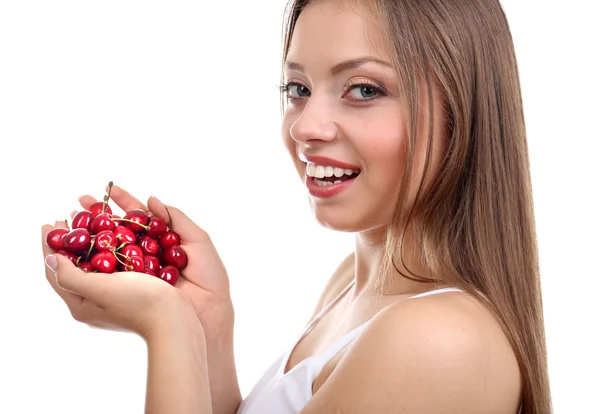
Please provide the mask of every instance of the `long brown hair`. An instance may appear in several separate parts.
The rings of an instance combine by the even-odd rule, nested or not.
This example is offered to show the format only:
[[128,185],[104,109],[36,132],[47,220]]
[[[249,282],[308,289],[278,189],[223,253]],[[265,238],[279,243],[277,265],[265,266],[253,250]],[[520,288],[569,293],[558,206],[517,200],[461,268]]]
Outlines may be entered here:
[[[392,222],[389,228],[381,275],[391,274],[394,269],[401,273],[396,264],[402,257],[404,234],[409,222],[414,226],[417,245],[421,247],[421,262],[433,277],[403,275],[425,282],[442,282],[461,288],[479,298],[483,293],[483,302],[498,319],[516,355],[522,376],[522,414],[550,414],[552,410],[547,363],[546,345],[528,150],[518,69],[511,33],[504,11],[497,0],[363,0],[364,4],[378,17],[406,100],[407,137],[407,154],[401,190]],[[443,101],[448,137],[440,171],[426,191],[420,187],[417,199],[406,215],[406,195],[411,176],[414,149],[417,135],[418,99],[421,80],[426,85],[429,98],[429,125],[434,125],[433,88],[439,88]],[[285,63],[296,22],[302,10],[315,0],[290,0],[284,22],[283,59]],[[430,152],[434,129],[429,127],[428,153]],[[421,181],[427,173],[428,157]]]

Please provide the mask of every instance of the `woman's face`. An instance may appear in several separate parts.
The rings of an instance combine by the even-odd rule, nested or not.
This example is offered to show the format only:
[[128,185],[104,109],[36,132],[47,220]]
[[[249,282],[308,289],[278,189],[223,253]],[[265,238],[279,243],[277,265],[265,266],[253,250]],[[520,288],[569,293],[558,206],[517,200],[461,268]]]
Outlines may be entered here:
[[[283,138],[297,168],[307,187],[310,203],[318,221],[326,227],[343,231],[364,231],[386,226],[390,222],[395,206],[403,173],[406,144],[406,126],[398,78],[385,51],[383,35],[375,28],[377,23],[367,11],[357,7],[351,8],[332,1],[324,1],[312,4],[302,11],[295,28],[284,71],[286,106],[282,127]],[[422,167],[425,156],[426,140],[418,139],[415,162]]]

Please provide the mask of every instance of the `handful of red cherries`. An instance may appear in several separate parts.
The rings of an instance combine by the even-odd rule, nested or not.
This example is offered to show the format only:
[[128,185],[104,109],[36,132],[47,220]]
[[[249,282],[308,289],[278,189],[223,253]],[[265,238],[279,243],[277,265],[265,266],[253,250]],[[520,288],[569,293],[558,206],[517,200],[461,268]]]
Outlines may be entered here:
[[79,212],[72,218],[71,225],[66,220],[67,228],[55,228],[48,233],[45,243],[57,253],[64,255],[85,272],[99,272],[108,274],[121,271],[131,271],[145,273],[159,278],[174,286],[180,276],[180,271],[187,266],[187,256],[181,245],[181,237],[165,221],[140,209],[127,211],[123,218],[114,215],[108,203],[113,184],[111,180],[108,192],[101,201],[96,202],[87,209]]

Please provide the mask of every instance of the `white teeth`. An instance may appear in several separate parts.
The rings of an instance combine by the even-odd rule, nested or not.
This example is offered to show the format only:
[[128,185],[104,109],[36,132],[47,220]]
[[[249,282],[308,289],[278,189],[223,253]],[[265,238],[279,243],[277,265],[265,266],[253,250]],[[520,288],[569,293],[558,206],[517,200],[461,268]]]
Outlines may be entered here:
[[315,184],[316,184],[321,187],[326,186],[334,185],[335,184],[339,184],[343,182],[342,180],[337,180],[333,181],[335,182],[327,181],[317,178],[314,179]]
[[329,166],[316,165],[309,162],[306,167],[306,173],[308,176],[317,178],[332,177],[334,176],[338,178],[342,177],[345,174],[349,176],[355,174],[359,174],[361,170],[345,169]]
[[320,165],[317,165],[315,170],[315,174],[314,177],[319,178],[324,178],[325,176],[325,167]]
[[335,183],[318,179],[317,177],[314,181],[316,185],[322,187],[326,186],[330,186],[334,184],[340,183],[341,181]]

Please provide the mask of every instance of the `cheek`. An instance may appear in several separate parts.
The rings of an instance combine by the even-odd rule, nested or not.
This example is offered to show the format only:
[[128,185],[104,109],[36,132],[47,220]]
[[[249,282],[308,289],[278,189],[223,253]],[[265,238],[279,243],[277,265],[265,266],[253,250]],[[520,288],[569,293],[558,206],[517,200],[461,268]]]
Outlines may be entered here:
[[364,147],[362,151],[365,158],[365,162],[372,173],[373,185],[383,191],[396,193],[400,185],[404,167],[404,161],[406,149],[406,144],[405,123],[396,115],[389,116],[378,116],[378,122],[371,122],[367,125],[365,131],[369,132],[365,135],[369,138],[364,140]]

